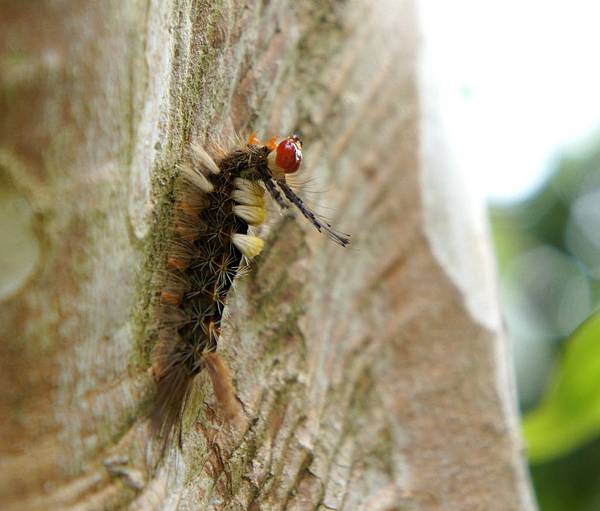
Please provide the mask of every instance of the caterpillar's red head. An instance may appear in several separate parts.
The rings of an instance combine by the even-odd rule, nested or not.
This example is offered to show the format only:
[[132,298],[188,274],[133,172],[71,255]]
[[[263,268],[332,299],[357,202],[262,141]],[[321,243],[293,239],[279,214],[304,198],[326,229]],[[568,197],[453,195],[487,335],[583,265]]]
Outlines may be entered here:
[[268,157],[269,168],[275,175],[283,173],[288,174],[297,172],[302,162],[302,143],[299,137],[295,135],[286,138],[277,145],[273,139],[269,145],[272,150]]
[[[285,175],[295,173],[299,168],[302,162],[302,143],[299,137],[294,135],[286,138],[277,145],[275,137],[265,146],[269,151],[266,164],[258,165],[257,169],[267,190],[282,209],[287,208],[290,203],[296,206],[305,218],[320,232],[324,232],[334,241],[342,246],[347,246],[350,242],[350,235],[336,231],[329,223],[310,210],[304,202],[292,189],[286,181]],[[250,137],[248,145],[256,145],[257,140],[254,134]]]

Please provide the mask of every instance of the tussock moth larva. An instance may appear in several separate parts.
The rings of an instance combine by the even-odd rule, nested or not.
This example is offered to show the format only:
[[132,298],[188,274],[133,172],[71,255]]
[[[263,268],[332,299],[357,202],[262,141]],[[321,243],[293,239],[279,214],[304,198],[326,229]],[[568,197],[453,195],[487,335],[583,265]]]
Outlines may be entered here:
[[247,260],[251,260],[261,252],[264,241],[248,232],[250,226],[260,225],[266,219],[265,188],[282,209],[293,203],[318,231],[326,233],[333,241],[342,246],[349,245],[350,236],[337,231],[311,211],[286,182],[286,175],[297,172],[302,162],[302,144],[298,136],[287,137],[278,144],[275,139],[264,145],[253,134],[246,145],[221,156],[217,162],[200,146],[192,145],[188,156],[179,167],[173,234],[167,251],[165,276],[160,291],[158,316],[159,340],[154,350],[152,362],[157,391],[151,418],[155,434],[163,437],[163,450],[176,435],[181,446],[181,421],[193,379],[203,368],[208,370],[223,417],[232,420],[241,414],[241,407],[236,398],[229,368],[216,351],[220,335],[221,321],[228,293],[234,280]]

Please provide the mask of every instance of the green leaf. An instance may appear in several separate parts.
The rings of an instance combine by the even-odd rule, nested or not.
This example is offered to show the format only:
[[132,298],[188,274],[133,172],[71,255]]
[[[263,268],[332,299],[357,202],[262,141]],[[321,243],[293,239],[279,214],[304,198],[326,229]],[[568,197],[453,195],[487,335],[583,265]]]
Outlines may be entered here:
[[529,457],[532,462],[540,462],[561,456],[589,441],[600,434],[600,311],[597,311],[581,325],[571,336],[567,342],[565,352],[549,391],[540,406],[525,417],[523,423],[524,434],[528,444]]

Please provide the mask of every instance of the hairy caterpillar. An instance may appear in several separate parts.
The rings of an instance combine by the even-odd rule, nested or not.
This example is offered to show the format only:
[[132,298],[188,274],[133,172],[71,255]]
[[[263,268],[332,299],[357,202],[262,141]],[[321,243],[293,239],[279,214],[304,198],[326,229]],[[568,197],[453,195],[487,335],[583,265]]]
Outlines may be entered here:
[[246,145],[226,154],[221,154],[217,162],[200,146],[192,145],[188,158],[181,164],[172,240],[167,254],[165,277],[160,291],[159,310],[159,340],[153,352],[152,363],[157,389],[151,420],[155,435],[163,437],[163,450],[176,435],[181,446],[181,422],[194,377],[203,369],[207,369],[223,415],[230,421],[241,413],[228,367],[216,351],[220,335],[221,321],[228,293],[235,278],[246,262],[261,253],[264,241],[248,233],[249,226],[262,224],[266,217],[265,188],[282,209],[291,203],[320,231],[342,246],[349,245],[350,236],[338,232],[309,209],[286,182],[286,175],[297,172],[302,162],[302,144],[298,136],[287,137],[277,145],[275,138],[262,145],[253,133]]

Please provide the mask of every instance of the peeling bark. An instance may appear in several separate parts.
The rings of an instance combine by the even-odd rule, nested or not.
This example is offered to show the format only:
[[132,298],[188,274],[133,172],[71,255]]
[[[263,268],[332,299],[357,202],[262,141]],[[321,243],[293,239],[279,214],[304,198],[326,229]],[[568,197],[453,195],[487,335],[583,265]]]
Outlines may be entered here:
[[[24,198],[34,213],[15,222],[27,240],[14,248],[15,273],[2,270],[1,353],[0,497],[3,509],[172,509],[523,510],[532,509],[505,371],[506,360],[498,324],[482,322],[470,304],[482,287],[494,312],[490,267],[482,264],[483,279],[459,280],[444,256],[456,249],[472,258],[469,239],[489,255],[489,241],[472,230],[473,211],[453,207],[452,199],[437,193],[449,177],[427,172],[432,147],[424,144],[417,65],[416,18],[412,1],[285,2],[197,1],[12,2],[0,6],[0,102],[0,164],[1,202]],[[172,450],[164,466],[154,474],[148,462],[147,405],[154,389],[149,370],[149,353],[156,339],[152,305],[173,203],[175,164],[191,140],[212,141],[253,130],[265,136],[301,131],[314,188],[328,193],[311,197],[338,227],[353,233],[353,248],[344,251],[291,217],[275,215],[264,233],[268,246],[251,273],[240,280],[228,306],[220,350],[232,366],[238,393],[248,419],[247,427],[232,431],[220,420],[206,373],[198,376],[191,409],[185,418],[183,451]],[[438,213],[450,217],[464,242],[453,246]]]

